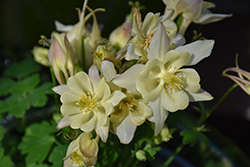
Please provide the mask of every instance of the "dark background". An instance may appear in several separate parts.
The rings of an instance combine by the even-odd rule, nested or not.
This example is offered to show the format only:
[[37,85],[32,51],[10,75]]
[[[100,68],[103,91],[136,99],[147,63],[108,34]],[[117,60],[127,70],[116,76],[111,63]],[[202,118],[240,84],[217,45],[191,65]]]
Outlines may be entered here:
[[[221,0],[219,1],[213,0],[217,7],[210,10],[216,13],[233,14],[232,18],[226,18],[225,20],[207,25],[203,25],[191,24],[186,34],[191,34],[194,29],[201,33],[208,39],[215,39],[215,45],[212,53],[210,57],[204,60],[194,67],[199,73],[201,77],[201,83],[202,87],[214,96],[214,101],[204,103],[211,108],[219,99],[234,83],[229,79],[221,76],[222,72],[225,68],[235,66],[235,55],[239,53],[239,63],[241,68],[250,71],[250,0]],[[51,32],[55,30],[54,19],[66,24],[73,24],[77,23],[78,19],[77,13],[75,7],[82,8],[82,1],[76,0],[0,0],[0,16],[1,20],[0,29],[0,68],[1,72],[9,63],[22,59],[39,41],[41,33],[50,39]],[[250,96],[239,88],[236,88],[208,120],[209,124],[213,125],[240,147],[247,155],[250,155]],[[128,0],[92,0],[87,4],[92,8],[102,7],[106,8],[106,12],[97,14],[98,22],[105,25],[102,34],[105,38],[116,27],[125,21],[125,15],[130,12],[130,8],[127,4]],[[148,0],[139,1],[147,7],[142,13],[144,17],[148,11],[157,12],[163,12],[165,7],[161,0],[156,1]],[[192,112],[192,106],[198,104],[191,104],[186,112]],[[186,40],[190,41],[191,37]]]

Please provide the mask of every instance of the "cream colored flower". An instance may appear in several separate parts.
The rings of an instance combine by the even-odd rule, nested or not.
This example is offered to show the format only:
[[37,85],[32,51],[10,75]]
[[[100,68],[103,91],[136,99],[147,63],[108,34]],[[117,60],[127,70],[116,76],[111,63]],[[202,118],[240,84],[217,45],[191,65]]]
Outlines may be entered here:
[[212,3],[201,0],[163,0],[166,6],[165,13],[166,14],[173,11],[170,10],[174,9],[175,11],[174,15],[170,19],[173,20],[180,14],[182,14],[182,18],[180,22],[180,25],[178,33],[184,35],[186,30],[191,22],[197,23],[200,24],[205,24],[214,22],[219,21],[227,17],[231,17],[233,15],[221,14],[214,14],[207,9],[212,8],[216,6]]
[[[155,136],[161,131],[168,114],[167,111],[173,112],[187,107],[190,101],[212,100],[212,96],[208,93],[200,88],[200,78],[198,74],[194,69],[188,68],[181,68],[184,66],[194,65],[204,58],[210,55],[214,42],[213,40],[197,41],[190,44],[178,47],[174,50],[169,50],[170,42],[165,29],[164,25],[160,24],[157,29],[151,41],[148,56],[148,61],[145,65],[137,64],[131,67],[135,70],[133,71],[129,69],[124,73],[120,75],[119,83],[114,83],[120,86],[126,88],[131,91],[135,91],[134,83],[136,86],[136,90],[140,92],[145,101],[149,101],[149,105],[152,109],[153,114],[149,119],[150,121],[155,123]],[[125,76],[130,76],[131,78],[127,81]],[[136,70],[136,74],[132,74],[135,72]]]
[[[152,113],[151,109],[143,99],[139,93],[133,93],[129,91],[125,90],[123,91],[126,92],[126,97],[120,101],[120,102],[115,108],[115,112],[111,113],[110,119],[113,125],[113,128],[115,133],[119,138],[121,143],[126,144],[131,143],[129,142],[133,139],[137,126],[141,126]],[[101,69],[103,75],[110,84],[113,88],[112,83],[114,84],[118,83],[119,86],[120,84],[119,79],[130,81],[131,76],[125,76],[119,77],[116,72],[113,63],[112,63],[108,61],[103,61],[102,64]],[[134,71],[134,75],[138,72]]]
[[96,164],[98,152],[99,150],[98,144],[99,140],[99,136],[95,136],[97,137],[95,139],[91,139],[92,136],[91,133],[85,133],[83,132],[77,139],[71,142],[67,150],[67,153],[65,158],[64,159],[64,167],[83,167],[81,166],[89,167],[93,166]]
[[154,35],[157,28],[160,23],[164,24],[164,26],[167,32],[170,39],[172,39],[176,37],[177,27],[175,23],[169,19],[170,15],[165,15],[160,17],[160,13],[155,14],[151,13],[151,12],[147,14],[143,22],[141,20],[141,15],[138,9],[134,8],[133,12],[134,12],[133,24],[131,32],[131,36],[134,37],[129,41],[128,45],[128,49],[126,54],[125,57],[127,60],[138,59],[139,59],[140,62],[145,63],[147,60],[147,56],[151,40]]
[[106,142],[108,136],[110,120],[109,122],[109,116],[114,110],[114,106],[118,104],[125,96],[121,91],[115,91],[111,93],[110,89],[106,82],[104,78],[100,79],[98,70],[96,66],[92,66],[89,70],[89,76],[84,72],[80,72],[73,76],[69,78],[66,85],[58,86],[52,89],[57,93],[61,95],[61,100],[62,104],[61,108],[61,112],[64,116],[62,120],[58,123],[57,128],[59,129],[69,125],[74,129],[79,129],[79,128],[85,132],[91,132],[93,129],[101,137],[102,141]]

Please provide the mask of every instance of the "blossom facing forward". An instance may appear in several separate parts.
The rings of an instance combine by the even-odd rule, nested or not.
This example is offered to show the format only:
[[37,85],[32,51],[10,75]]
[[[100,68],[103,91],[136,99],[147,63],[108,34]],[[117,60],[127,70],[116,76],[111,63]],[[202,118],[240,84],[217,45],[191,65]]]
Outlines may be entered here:
[[84,72],[80,72],[73,76],[68,79],[67,85],[63,85],[52,88],[55,92],[61,95],[61,100],[62,104],[61,108],[61,112],[64,116],[57,126],[58,130],[69,125],[74,129],[80,129],[85,132],[90,132],[94,130],[101,138],[103,142],[106,142],[108,136],[110,120],[109,122],[109,116],[114,110],[114,106],[118,104],[125,96],[122,92],[118,90],[111,93],[110,89],[103,77],[101,80],[96,66],[92,66],[89,70],[89,76]]

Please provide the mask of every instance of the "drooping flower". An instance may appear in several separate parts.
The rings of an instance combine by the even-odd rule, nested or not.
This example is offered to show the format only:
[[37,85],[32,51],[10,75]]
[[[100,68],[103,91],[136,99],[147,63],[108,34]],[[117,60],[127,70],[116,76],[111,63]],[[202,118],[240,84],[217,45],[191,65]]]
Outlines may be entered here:
[[49,52],[47,48],[41,47],[39,47],[35,46],[32,51],[32,53],[34,56],[35,61],[38,63],[44,65],[42,66],[46,66],[49,67],[50,65],[48,56],[48,52]]
[[182,16],[178,33],[184,35],[186,30],[191,22],[197,23],[200,24],[205,24],[214,22],[219,21],[227,17],[231,17],[233,15],[229,14],[230,15],[224,14],[214,14],[207,9],[215,7],[215,4],[201,0],[163,0],[166,6],[165,13],[166,14],[173,11],[170,10],[174,8],[175,12],[174,14],[171,18],[171,20],[173,20],[180,14],[182,14]]
[[132,39],[129,41],[128,46],[128,50],[125,56],[126,60],[139,59],[141,63],[145,63],[147,60],[147,56],[151,40],[154,35],[157,28],[160,23],[164,24],[164,26],[167,32],[170,39],[172,39],[176,37],[177,27],[175,23],[171,20],[169,19],[170,15],[164,15],[160,17],[160,13],[155,14],[151,13],[151,12],[147,14],[143,22],[141,20],[141,15],[138,9],[134,7],[133,11],[134,13],[133,24],[131,32]]
[[[222,76],[228,77],[229,78],[239,85],[242,89],[243,90],[249,95],[250,95],[250,72],[247,71],[240,68],[239,69],[238,60],[238,54],[236,57],[236,67],[232,67],[228,68],[223,71]],[[231,74],[227,74],[231,72],[239,74],[238,75],[238,76],[233,75]]]
[[85,133],[83,132],[82,134],[78,136],[78,138],[73,141],[72,141],[68,147],[66,156],[64,159],[64,167],[80,167],[84,166],[88,167],[93,166],[96,164],[98,152],[99,150],[98,144],[99,140],[99,136],[96,136],[96,138],[92,139],[91,140],[92,136],[91,132],[87,133]]
[[[140,75],[132,75],[133,72],[128,70],[123,74],[121,74],[119,83],[114,83],[130,90],[134,90],[134,82],[136,82],[136,89],[141,93],[144,100],[149,101],[149,105],[152,109],[153,113],[149,120],[155,123],[155,135],[157,135],[161,130],[167,117],[167,111],[173,112],[178,110],[185,109],[188,105],[190,101],[212,100],[212,96],[208,93],[200,88],[200,78],[198,74],[194,69],[188,68],[181,68],[184,66],[194,65],[204,58],[210,55],[214,42],[213,40],[196,41],[196,42],[186,45],[178,47],[174,50],[169,50],[170,42],[165,29],[164,25],[160,24],[157,29],[151,41],[148,55],[148,62],[144,65],[135,64],[133,67]],[[130,79],[127,85],[124,75],[132,76],[136,79]],[[140,66],[144,66],[144,68],[140,68]]]
[[73,76],[68,79],[67,85],[56,86],[52,89],[62,97],[60,99],[62,103],[61,112],[64,116],[57,126],[58,130],[62,128],[69,125],[74,129],[80,129],[85,132],[91,132],[93,129],[101,137],[102,141],[106,142],[108,135],[110,121],[109,120],[109,116],[114,110],[114,106],[118,104],[125,96],[122,92],[118,90],[111,93],[110,89],[106,82],[104,78],[100,79],[99,73],[96,66],[93,65],[89,70],[89,76],[84,72],[80,72]]

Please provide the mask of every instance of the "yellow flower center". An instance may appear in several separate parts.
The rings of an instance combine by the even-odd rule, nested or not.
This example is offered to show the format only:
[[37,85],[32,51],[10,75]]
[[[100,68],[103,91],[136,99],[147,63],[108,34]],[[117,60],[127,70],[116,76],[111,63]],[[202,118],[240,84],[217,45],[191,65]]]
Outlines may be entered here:
[[71,162],[72,160],[74,164],[79,165],[83,165],[83,162],[81,157],[77,152],[76,150],[75,152],[73,152],[70,156]]
[[149,46],[152,38],[155,32],[151,31],[153,32],[149,32],[147,36],[144,40],[145,45],[148,50],[149,48]]
[[[176,72],[179,70],[175,70],[177,71],[170,72],[166,71],[162,74],[161,79],[163,80],[164,84],[163,83],[162,87],[165,87],[165,93],[169,90],[171,91],[169,92],[181,90],[183,81],[182,78],[181,74]],[[171,67],[172,66],[168,67],[171,68]]]
[[97,58],[102,61],[103,59],[104,61],[104,54],[102,50],[96,50],[98,51],[94,52],[94,57]]
[[83,93],[82,96],[80,96],[78,101],[75,103],[77,106],[81,106],[80,107],[81,112],[83,109],[83,114],[86,114],[89,110],[90,112],[93,108],[97,107],[96,100],[97,96],[95,95],[92,97],[89,92],[87,94]]
[[136,109],[136,103],[134,98],[133,97],[129,98],[128,97],[124,99],[120,102],[119,108],[120,110],[124,110],[125,109],[130,111],[131,112],[135,111]]

